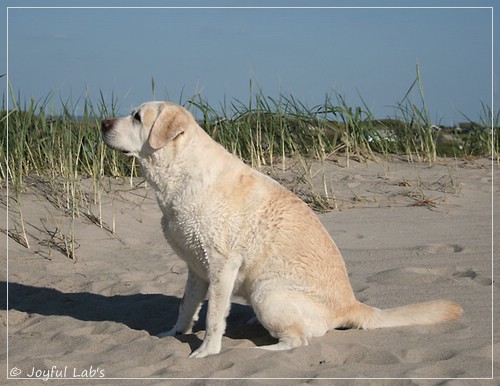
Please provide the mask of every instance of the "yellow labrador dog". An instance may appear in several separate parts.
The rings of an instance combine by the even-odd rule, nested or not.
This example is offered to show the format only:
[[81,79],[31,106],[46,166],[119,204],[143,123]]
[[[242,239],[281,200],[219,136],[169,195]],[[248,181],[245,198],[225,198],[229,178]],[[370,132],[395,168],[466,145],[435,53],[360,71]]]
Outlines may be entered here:
[[350,284],[343,259],[333,240],[309,207],[296,196],[273,180],[248,166],[217,143],[199,126],[191,114],[181,106],[166,102],[147,102],[135,109],[130,116],[103,120],[102,125],[103,139],[108,146],[137,158],[140,162],[144,176],[155,191],[159,205],[163,213],[162,226],[166,238],[177,254],[188,264],[188,278],[177,321],[171,330],[159,336],[167,336],[190,332],[204,299],[209,298],[204,342],[189,356],[199,358],[220,352],[232,294],[239,294],[248,300],[260,322],[279,343],[263,347],[270,350],[284,350],[308,344],[309,338],[321,336],[336,327],[373,328],[439,323],[459,317],[463,311],[459,305],[451,301],[441,300],[382,310],[365,305],[356,300]]

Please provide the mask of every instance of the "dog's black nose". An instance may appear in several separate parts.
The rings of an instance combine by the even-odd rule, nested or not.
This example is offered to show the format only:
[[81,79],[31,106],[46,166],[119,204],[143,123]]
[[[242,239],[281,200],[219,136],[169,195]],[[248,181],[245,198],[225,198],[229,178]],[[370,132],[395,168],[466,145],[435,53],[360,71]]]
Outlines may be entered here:
[[102,131],[106,131],[112,127],[114,119],[106,119],[101,122],[101,129]]

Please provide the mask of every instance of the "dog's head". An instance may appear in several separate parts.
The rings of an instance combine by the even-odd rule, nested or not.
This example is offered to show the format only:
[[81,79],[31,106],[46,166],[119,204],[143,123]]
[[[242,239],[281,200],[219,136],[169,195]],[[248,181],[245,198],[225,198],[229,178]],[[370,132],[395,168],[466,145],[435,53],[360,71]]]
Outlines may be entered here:
[[102,121],[101,129],[104,142],[111,148],[132,156],[142,158],[167,145],[174,142],[196,123],[193,116],[183,107],[169,102],[147,102],[134,109],[130,115],[125,117],[108,119]]

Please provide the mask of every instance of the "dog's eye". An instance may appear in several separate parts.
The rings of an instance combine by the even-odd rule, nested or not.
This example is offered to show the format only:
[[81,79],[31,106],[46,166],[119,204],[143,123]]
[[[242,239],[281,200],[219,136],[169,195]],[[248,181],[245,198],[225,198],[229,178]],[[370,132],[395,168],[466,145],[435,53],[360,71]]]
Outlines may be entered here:
[[139,122],[140,124],[141,120],[141,117],[139,112],[137,112],[133,115],[133,119]]

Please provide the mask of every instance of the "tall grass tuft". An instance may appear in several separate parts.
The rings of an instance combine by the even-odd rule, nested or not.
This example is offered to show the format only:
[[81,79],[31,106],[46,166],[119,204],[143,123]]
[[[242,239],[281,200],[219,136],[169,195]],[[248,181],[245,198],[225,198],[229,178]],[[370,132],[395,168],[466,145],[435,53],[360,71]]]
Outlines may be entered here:
[[74,227],[75,219],[83,214],[88,216],[88,196],[81,183],[82,179],[91,179],[93,188],[92,201],[96,204],[100,196],[100,179],[104,176],[136,176],[137,172],[134,161],[108,149],[100,140],[100,120],[114,111],[114,102],[109,110],[103,98],[100,105],[95,106],[87,99],[83,101],[83,115],[79,116],[75,115],[76,105],[68,101],[63,103],[62,114],[55,116],[48,114],[52,95],[37,101],[32,98],[22,106],[21,96],[15,94],[11,88],[9,93],[13,108],[7,112],[4,107],[0,113],[0,123],[1,127],[0,140],[1,145],[0,155],[5,162],[6,167],[0,169],[0,178],[3,184],[10,183],[9,209],[18,213],[19,224],[14,223],[16,236],[28,248],[30,244],[26,229],[22,210],[23,206],[23,194],[27,189],[27,181],[44,187],[44,194],[51,195],[50,202],[65,213],[70,220],[62,237],[67,255],[75,259],[75,244]]
[[337,150],[339,142],[339,134],[329,131],[330,123],[320,118],[321,114],[318,107],[310,109],[296,100],[293,96],[287,97],[282,95],[278,98],[265,97],[261,91],[249,98],[247,103],[237,100],[232,100],[229,107],[226,101],[220,106],[221,114],[200,97],[189,100],[188,107],[194,107],[201,111],[203,117],[200,124],[215,140],[221,143],[230,151],[257,167],[264,165],[274,164],[278,158],[283,162],[288,157],[298,154],[321,158]]
[[469,156],[479,156],[487,154],[490,154],[499,161],[500,153],[500,110],[495,113],[491,110],[491,107],[481,102],[481,107],[480,122],[476,123],[466,116],[463,115],[465,119],[471,123],[470,131],[464,135],[463,148],[464,153]]
[[[426,105],[423,88],[420,75],[419,65],[417,63],[416,68],[416,78],[406,93],[401,102],[399,102],[396,108],[397,116],[402,125],[395,130],[392,137],[395,141],[395,153],[401,152],[406,155],[408,160],[412,162],[416,160],[420,162],[425,161],[431,163],[436,160],[437,153],[436,149],[437,133],[431,122]],[[421,104],[417,104],[411,101],[410,96],[415,87],[417,86]]]

